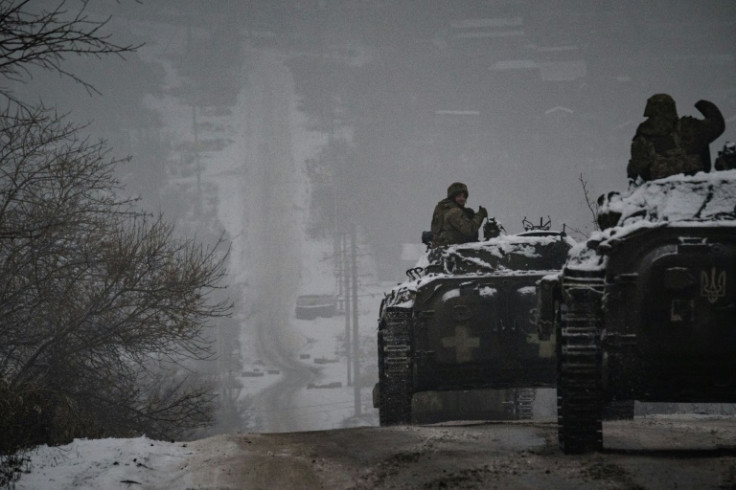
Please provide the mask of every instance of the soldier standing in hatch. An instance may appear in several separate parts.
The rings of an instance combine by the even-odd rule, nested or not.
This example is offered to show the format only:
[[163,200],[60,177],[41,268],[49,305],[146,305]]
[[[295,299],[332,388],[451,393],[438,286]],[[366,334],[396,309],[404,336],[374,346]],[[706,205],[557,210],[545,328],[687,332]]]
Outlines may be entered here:
[[705,118],[700,120],[690,116],[678,118],[675,102],[669,94],[655,94],[648,99],[644,114],[648,119],[639,125],[631,145],[631,158],[627,167],[628,178],[635,181],[640,178],[645,181],[664,177],[680,173],[691,175],[701,171],[710,172],[711,163],[709,144],[724,132],[725,122],[719,109],[711,102],[704,100],[698,101],[695,106]]
[[478,241],[478,231],[483,221],[488,215],[487,210],[480,205],[477,213],[465,206],[469,193],[466,185],[456,181],[448,187],[446,198],[438,202],[433,213],[431,229],[432,235],[432,247]]

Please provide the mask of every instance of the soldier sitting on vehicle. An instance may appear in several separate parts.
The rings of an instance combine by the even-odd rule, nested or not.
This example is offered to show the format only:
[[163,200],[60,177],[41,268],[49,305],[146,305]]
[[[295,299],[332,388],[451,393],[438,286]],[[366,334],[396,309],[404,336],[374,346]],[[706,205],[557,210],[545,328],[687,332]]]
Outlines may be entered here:
[[438,202],[433,213],[431,228],[432,238],[430,247],[435,247],[470,242],[478,240],[478,231],[483,221],[488,215],[487,210],[480,205],[477,213],[465,206],[469,193],[466,185],[456,181],[448,187],[446,198]]
[[680,173],[691,175],[701,171],[710,172],[711,163],[709,144],[722,134],[725,128],[725,121],[718,107],[710,101],[699,100],[694,106],[702,113],[705,119],[699,119],[689,116],[678,118],[675,102],[669,94],[655,94],[648,99],[644,114],[648,119],[639,125],[631,145],[631,158],[627,167],[628,177],[635,182],[639,179],[645,181],[660,178]]
[[715,170],[729,170],[736,169],[736,143],[728,141],[724,145],[723,149],[719,151],[718,156],[715,162]]

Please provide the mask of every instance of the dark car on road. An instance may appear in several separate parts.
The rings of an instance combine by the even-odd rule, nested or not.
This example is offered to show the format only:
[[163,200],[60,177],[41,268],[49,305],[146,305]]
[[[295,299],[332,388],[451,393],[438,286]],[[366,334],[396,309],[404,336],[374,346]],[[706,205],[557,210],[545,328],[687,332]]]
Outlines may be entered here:
[[295,309],[295,315],[297,319],[313,320],[319,317],[329,318],[335,315],[337,307],[337,299],[335,295],[321,294],[310,294],[306,295],[301,295],[297,297]]

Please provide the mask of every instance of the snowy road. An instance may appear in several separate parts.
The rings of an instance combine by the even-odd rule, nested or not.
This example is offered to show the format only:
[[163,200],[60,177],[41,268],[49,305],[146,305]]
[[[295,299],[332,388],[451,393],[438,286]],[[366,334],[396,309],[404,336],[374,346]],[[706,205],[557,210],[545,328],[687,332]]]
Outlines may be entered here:
[[294,95],[291,75],[278,58],[259,55],[254,63],[249,92],[253,96],[247,115],[251,150],[255,150],[255,158],[248,164],[255,172],[258,197],[254,200],[250,199],[250,215],[248,233],[256,238],[248,254],[254,269],[253,303],[255,307],[255,316],[250,326],[254,329],[260,358],[268,364],[278,367],[283,374],[282,379],[258,396],[255,415],[262,431],[279,432],[298,430],[301,425],[289,408],[293,406],[294,393],[312,380],[312,373],[297,361],[299,340],[288,327],[299,281],[300,261],[300,228],[295,221],[297,205],[292,198],[299,195],[299,184],[293,149],[292,132]]
[[314,379],[312,372],[298,361],[299,335],[289,327],[299,282],[302,235],[300,223],[302,219],[304,184],[297,157],[293,133],[297,125],[293,82],[290,73],[276,54],[262,51],[249,52],[243,91],[236,109],[237,131],[232,157],[237,161],[235,172],[221,175],[218,184],[226,198],[220,202],[222,218],[234,238],[232,248],[230,270],[234,280],[241,284],[244,296],[242,303],[247,318],[242,326],[241,343],[243,350],[255,354],[260,362],[281,372],[280,379],[257,396],[253,416],[258,431],[275,432],[298,430],[302,423],[294,419],[292,410],[294,393]]
[[[306,226],[310,195],[305,161],[320,151],[325,142],[325,134],[307,129],[306,117],[298,110],[293,78],[278,51],[248,50],[243,76],[243,88],[227,122],[212,121],[210,125],[227,127],[227,137],[232,143],[212,158],[208,177],[218,188],[217,213],[232,240],[228,270],[233,290],[241,292],[236,302],[240,321],[240,351],[236,353],[243,371],[236,381],[243,387],[238,402],[246,415],[245,426],[232,428],[260,432],[292,432],[340,427],[354,412],[354,388],[346,384],[347,359],[343,351],[344,319],[340,316],[310,321],[294,319],[296,296],[307,293],[335,293],[332,240],[307,241]],[[366,289],[379,287],[373,283],[359,285],[368,297],[360,299],[363,309],[360,313],[361,335],[374,338],[375,316],[381,296],[370,295]],[[364,389],[363,405],[369,404],[372,381]],[[375,341],[367,340],[368,357],[375,355]],[[363,412],[371,412],[373,407],[363,406]],[[329,384],[334,389],[317,389]],[[362,418],[354,423],[367,423]]]

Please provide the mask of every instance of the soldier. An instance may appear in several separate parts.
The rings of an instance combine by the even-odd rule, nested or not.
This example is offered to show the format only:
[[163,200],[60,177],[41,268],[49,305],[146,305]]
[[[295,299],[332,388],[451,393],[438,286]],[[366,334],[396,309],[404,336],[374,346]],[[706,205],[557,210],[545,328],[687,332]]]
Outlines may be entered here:
[[736,169],[736,143],[728,141],[727,140],[720,152],[719,150],[718,156],[715,162],[715,170],[729,170]]
[[662,155],[678,147],[676,140],[676,132],[678,117],[674,100],[668,94],[656,94],[648,98],[643,115],[648,118],[638,126],[631,144],[631,156],[627,169],[627,176],[633,180],[640,178],[645,181],[651,180],[651,170],[655,154]]
[[645,181],[660,178],[679,173],[691,175],[701,171],[709,171],[711,164],[709,146],[725,129],[725,122],[721,113],[715,104],[704,100],[698,101],[695,106],[705,118],[700,120],[690,116],[678,118],[675,102],[669,94],[655,94],[648,99],[644,114],[648,119],[639,125],[631,145],[631,158],[627,167],[628,177],[633,180],[641,179]]
[[456,181],[448,187],[446,198],[438,202],[433,213],[431,229],[432,235],[432,247],[469,242],[478,240],[478,231],[483,221],[488,215],[487,210],[480,205],[477,213],[465,206],[469,193],[466,185]]

